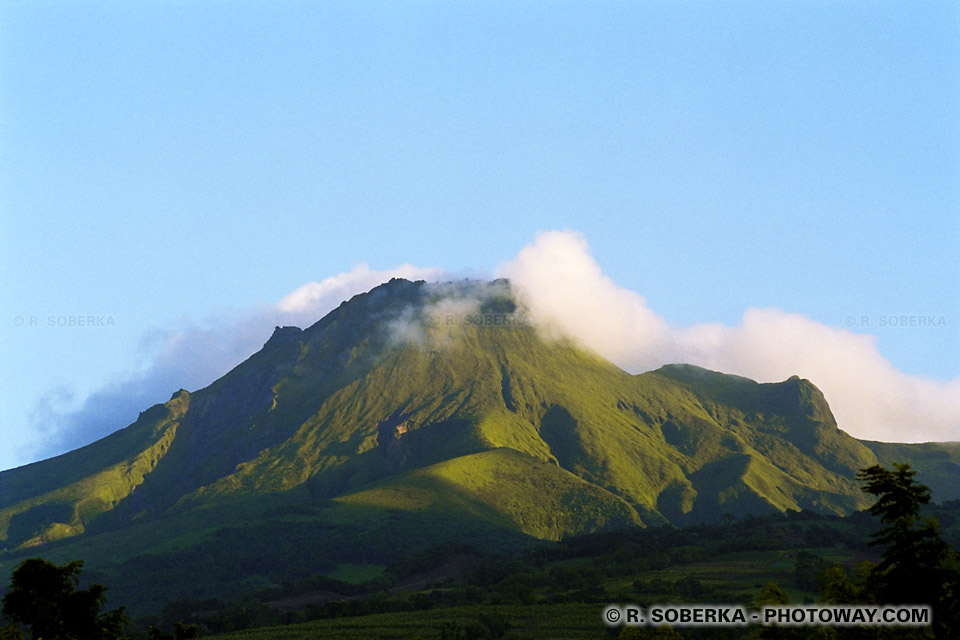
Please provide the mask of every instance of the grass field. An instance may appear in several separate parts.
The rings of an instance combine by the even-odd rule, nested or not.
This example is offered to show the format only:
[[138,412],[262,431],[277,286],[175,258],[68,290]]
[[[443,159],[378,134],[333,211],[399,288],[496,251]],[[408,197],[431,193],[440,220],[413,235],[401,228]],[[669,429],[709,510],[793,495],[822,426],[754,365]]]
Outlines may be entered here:
[[337,565],[336,569],[328,574],[328,577],[351,584],[358,584],[369,580],[373,580],[382,576],[384,569],[383,565],[342,563]]
[[604,604],[569,604],[539,605],[466,606],[411,612],[387,613],[364,616],[317,621],[295,625],[250,630],[217,636],[221,640],[282,640],[305,639],[410,640],[419,636],[425,640],[439,640],[444,625],[452,623],[464,626],[484,614],[492,614],[506,621],[510,627],[504,635],[504,639],[541,638],[564,640],[605,639],[610,637],[601,618]]
[[[781,585],[793,603],[813,602],[817,593],[799,588],[794,584],[795,557],[798,550],[778,550],[724,553],[714,558],[672,565],[663,569],[643,571],[600,581],[600,594],[591,602],[546,602],[558,596],[555,587],[545,586],[531,589],[530,595],[536,604],[481,604],[457,606],[438,606],[427,610],[390,612],[319,620],[293,625],[256,629],[219,635],[220,640],[284,640],[298,638],[324,639],[393,640],[434,639],[489,636],[455,635],[453,631],[462,631],[490,616],[507,624],[503,638],[516,640],[541,638],[591,640],[615,637],[619,630],[606,628],[601,617],[607,604],[648,606],[654,604],[693,604],[699,602],[751,606],[762,586],[771,581]],[[581,570],[593,563],[583,557],[546,564],[526,575],[526,580],[534,584],[554,569]],[[852,555],[837,550],[812,548],[806,551],[835,562],[851,562]],[[726,637],[738,637],[733,629],[728,629]],[[373,568],[348,567],[361,572]]]

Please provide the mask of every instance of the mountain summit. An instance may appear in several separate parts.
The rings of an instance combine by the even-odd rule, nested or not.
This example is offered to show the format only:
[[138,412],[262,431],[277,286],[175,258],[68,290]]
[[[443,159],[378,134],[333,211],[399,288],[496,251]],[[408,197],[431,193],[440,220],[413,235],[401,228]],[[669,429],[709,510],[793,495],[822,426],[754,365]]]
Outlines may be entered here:
[[[346,301],[310,328],[278,327],[261,350],[208,387],[193,392],[177,391],[167,403],[145,410],[132,425],[90,445],[52,459],[0,473],[0,547],[15,555],[53,542],[73,540],[90,554],[108,541],[132,558],[168,550],[174,539],[184,548],[210,541],[218,527],[264,523],[285,507],[284,522],[326,527],[363,525],[363,531],[396,529],[401,521],[447,537],[483,530],[548,539],[613,527],[696,523],[732,516],[804,509],[841,514],[864,508],[868,502],[855,481],[855,471],[878,462],[874,451],[839,429],[824,397],[812,382],[795,377],[768,385],[687,365],[671,365],[633,376],[568,340],[542,337],[523,312],[507,281],[431,284],[396,279]],[[454,523],[449,535],[440,533],[439,521]]]

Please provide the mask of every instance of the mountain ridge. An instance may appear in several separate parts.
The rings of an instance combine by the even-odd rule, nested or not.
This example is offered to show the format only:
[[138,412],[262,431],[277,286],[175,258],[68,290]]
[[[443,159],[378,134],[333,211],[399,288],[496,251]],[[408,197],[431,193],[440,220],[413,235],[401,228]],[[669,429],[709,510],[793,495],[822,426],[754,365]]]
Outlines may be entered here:
[[324,528],[337,521],[345,537],[353,519],[378,532],[398,520],[413,528],[449,520],[460,533],[490,531],[550,540],[607,528],[710,522],[726,517],[806,509],[844,515],[869,505],[854,477],[857,469],[910,454],[922,466],[933,463],[939,499],[960,497],[960,450],[863,443],[841,431],[823,395],[812,382],[795,376],[778,383],[763,383],[678,363],[634,376],[566,339],[544,338],[526,316],[506,281],[433,284],[395,279],[348,300],[308,328],[277,327],[259,351],[204,389],[176,392],[168,402],[146,409],[132,425],[72,453],[0,473],[0,561],[42,547],[95,549],[98,536],[128,545],[123,558],[137,558],[157,547],[132,540],[141,522],[169,528],[186,546],[200,544],[207,534],[190,533],[189,513],[212,519],[202,531],[212,531],[234,518],[223,504],[272,517],[269,505],[290,504]]

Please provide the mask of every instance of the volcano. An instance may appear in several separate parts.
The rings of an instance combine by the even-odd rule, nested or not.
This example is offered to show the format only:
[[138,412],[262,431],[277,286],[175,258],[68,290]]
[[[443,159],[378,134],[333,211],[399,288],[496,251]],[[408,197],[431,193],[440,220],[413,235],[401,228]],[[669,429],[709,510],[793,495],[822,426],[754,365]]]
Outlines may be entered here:
[[50,559],[83,557],[94,570],[120,581],[128,575],[160,575],[153,587],[141,585],[142,601],[156,603],[174,594],[201,596],[214,580],[238,592],[293,575],[325,571],[344,562],[382,562],[399,551],[449,541],[506,546],[528,538],[552,540],[603,529],[712,522],[724,518],[804,509],[846,515],[870,504],[854,478],[857,470],[895,458],[926,470],[939,500],[960,496],[960,457],[955,445],[895,445],[861,442],[839,429],[825,398],[812,382],[796,377],[771,385],[679,363],[634,376],[567,339],[549,336],[531,323],[507,280],[433,284],[395,279],[349,300],[309,328],[277,327],[262,349],[205,389],[175,392],[167,403],[146,409],[133,424],[101,440],[58,457],[0,473],[0,561],[7,572],[17,559],[41,552]]

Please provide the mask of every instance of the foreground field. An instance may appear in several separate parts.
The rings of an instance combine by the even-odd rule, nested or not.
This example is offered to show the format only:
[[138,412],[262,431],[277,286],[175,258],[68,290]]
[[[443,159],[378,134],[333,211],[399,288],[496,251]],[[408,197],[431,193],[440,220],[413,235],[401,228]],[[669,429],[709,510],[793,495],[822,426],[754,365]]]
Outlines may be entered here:
[[[597,560],[580,557],[544,562],[536,569],[527,568],[513,577],[514,585],[527,585],[530,589],[510,589],[526,594],[528,603],[472,604],[331,618],[278,627],[252,629],[215,636],[224,640],[283,640],[305,638],[392,640],[481,638],[587,640],[617,638],[622,628],[610,629],[603,623],[602,614],[607,604],[689,604],[697,602],[740,604],[750,607],[767,581],[782,584],[792,603],[811,602],[816,598],[816,591],[797,581],[798,558],[830,558],[830,562],[851,563],[855,558],[848,553],[835,553],[828,549],[782,550],[725,553],[707,561],[697,552],[698,561],[672,565],[664,568],[602,578],[590,589],[589,602],[571,601],[586,594],[584,590],[560,592],[554,581],[564,575],[569,579],[597,565]],[[729,628],[706,631],[683,630],[684,638],[714,637],[731,638],[747,637],[751,630]],[[441,600],[458,590],[448,587],[419,592],[425,598]],[[384,606],[405,606],[409,595],[384,596]]]
[[[425,638],[595,638],[616,636],[619,630],[608,630],[600,617],[606,604],[685,604],[704,603],[752,606],[767,583],[776,583],[792,604],[811,603],[818,599],[818,576],[827,566],[840,565],[851,571],[856,563],[876,553],[862,542],[869,538],[870,518],[846,519],[807,513],[790,516],[774,515],[721,525],[682,529],[664,528],[600,533],[537,546],[516,554],[486,554],[462,545],[449,545],[397,560],[392,566],[380,568],[373,565],[340,565],[339,572],[356,580],[375,574],[373,580],[352,584],[321,577],[270,589],[238,601],[183,601],[165,606],[163,618],[151,622],[168,629],[177,621],[196,625],[205,637],[242,638]],[[470,627],[498,628],[492,633],[467,633]],[[683,635],[698,638],[687,629]],[[738,637],[724,632],[722,637]]]
[[502,638],[548,638],[559,640],[605,639],[610,637],[601,619],[602,605],[594,604],[571,603],[548,605],[503,605],[497,606],[475,605],[411,612],[390,613],[316,621],[295,625],[248,630],[216,636],[220,640],[290,640],[302,638],[340,640],[347,638],[361,640],[410,640],[419,636],[425,640],[441,640],[444,627],[462,629],[485,618],[505,621],[509,626]]

